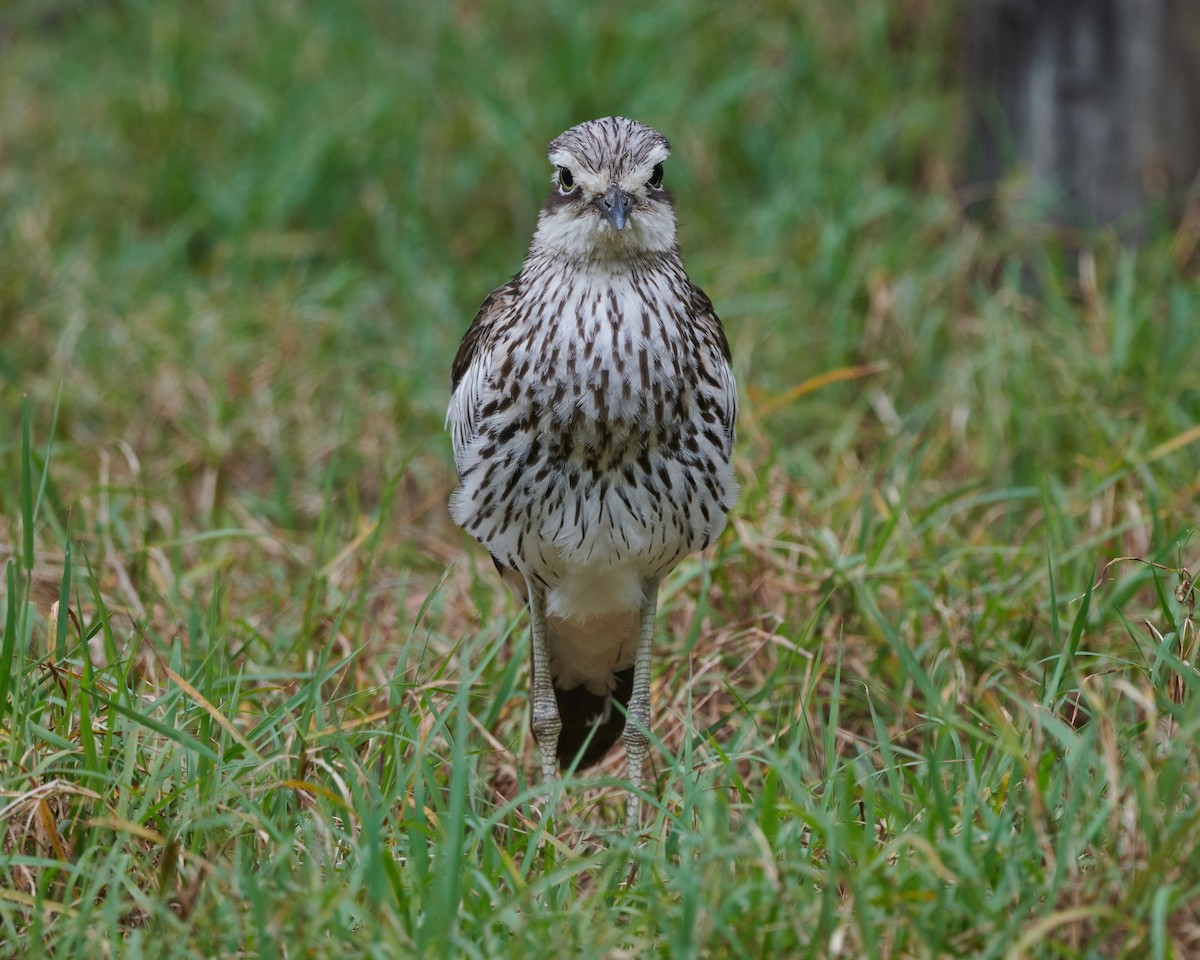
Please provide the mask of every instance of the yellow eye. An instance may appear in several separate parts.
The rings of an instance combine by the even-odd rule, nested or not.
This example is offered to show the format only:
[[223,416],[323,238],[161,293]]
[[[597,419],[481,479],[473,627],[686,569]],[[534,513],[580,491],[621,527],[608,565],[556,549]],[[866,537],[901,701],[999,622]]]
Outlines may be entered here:
[[651,177],[648,182],[651,187],[657,188],[661,186],[663,181],[663,166],[661,162],[654,166]]
[[564,191],[569,191],[573,189],[574,185],[574,179],[569,169],[565,167],[558,167],[558,178],[560,186]]

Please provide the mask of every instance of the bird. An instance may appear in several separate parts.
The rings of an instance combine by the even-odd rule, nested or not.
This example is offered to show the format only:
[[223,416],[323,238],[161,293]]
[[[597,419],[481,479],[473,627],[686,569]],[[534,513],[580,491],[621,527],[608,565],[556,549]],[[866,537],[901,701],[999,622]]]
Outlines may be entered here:
[[738,401],[727,336],[708,296],[688,276],[681,256],[672,196],[663,173],[671,149],[665,136],[636,120],[615,116],[579,123],[549,142],[550,188],[520,272],[486,297],[462,339],[451,368],[451,398],[447,414],[458,484],[449,501],[450,517],[489,551],[503,579],[523,594],[529,608],[531,661],[530,726],[538,748],[543,783],[552,784],[562,768],[582,770],[599,762],[621,737],[627,757],[626,831],[640,828],[642,775],[651,724],[650,674],[659,585],[686,556],[710,546],[721,533],[738,494],[732,464]]

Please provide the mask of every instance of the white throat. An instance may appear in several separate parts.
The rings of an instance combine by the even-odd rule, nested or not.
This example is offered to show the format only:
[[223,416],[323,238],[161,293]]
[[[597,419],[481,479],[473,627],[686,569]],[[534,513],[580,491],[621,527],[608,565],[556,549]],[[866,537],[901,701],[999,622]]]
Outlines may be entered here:
[[632,260],[648,255],[664,254],[676,249],[676,234],[674,213],[668,202],[643,202],[635,204],[626,227],[619,231],[593,207],[589,206],[581,211],[573,205],[564,205],[539,216],[538,226],[531,245],[531,255],[547,254],[577,262],[585,261]]

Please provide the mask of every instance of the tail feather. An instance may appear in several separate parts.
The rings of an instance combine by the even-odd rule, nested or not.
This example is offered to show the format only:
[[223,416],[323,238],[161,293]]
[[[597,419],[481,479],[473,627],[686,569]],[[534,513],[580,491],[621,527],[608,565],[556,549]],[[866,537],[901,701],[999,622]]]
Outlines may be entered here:
[[563,726],[558,741],[557,754],[561,766],[566,769],[579,758],[575,768],[581,771],[601,761],[622,735],[625,725],[625,709],[631,696],[633,684],[633,666],[614,672],[615,686],[610,694],[596,694],[582,684],[565,691],[556,685],[554,689]]

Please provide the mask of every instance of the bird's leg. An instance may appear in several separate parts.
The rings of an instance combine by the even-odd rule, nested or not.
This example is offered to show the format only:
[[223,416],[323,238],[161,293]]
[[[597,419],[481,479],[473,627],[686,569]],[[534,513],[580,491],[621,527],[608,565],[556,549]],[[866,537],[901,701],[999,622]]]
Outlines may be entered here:
[[640,825],[640,794],[643,766],[647,751],[651,716],[650,703],[650,677],[651,655],[657,605],[658,579],[651,579],[643,582],[643,594],[639,617],[639,631],[635,657],[633,687],[628,707],[623,736],[627,756],[629,787],[627,799],[626,831],[636,830]]
[[558,779],[557,745],[562,726],[557,700],[553,689],[546,635],[546,597],[544,588],[527,577],[527,584],[531,622],[532,676],[531,727],[540,752],[543,783],[549,784]]

